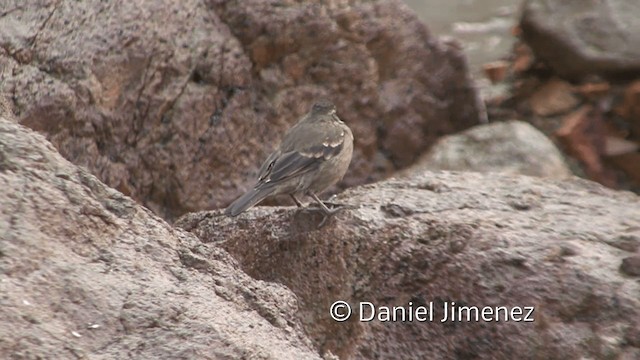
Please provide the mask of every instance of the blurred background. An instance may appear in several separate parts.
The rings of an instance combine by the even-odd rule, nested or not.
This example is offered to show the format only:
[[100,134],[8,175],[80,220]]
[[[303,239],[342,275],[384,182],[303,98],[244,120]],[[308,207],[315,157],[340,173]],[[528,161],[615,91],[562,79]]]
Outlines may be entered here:
[[[429,28],[436,36],[447,36],[457,38],[463,45],[464,51],[468,58],[471,69],[474,75],[478,75],[484,63],[496,60],[496,56],[509,53],[514,42],[511,30],[517,22],[517,12],[522,2],[514,0],[403,0],[407,4]],[[484,77],[476,77],[482,81]]]

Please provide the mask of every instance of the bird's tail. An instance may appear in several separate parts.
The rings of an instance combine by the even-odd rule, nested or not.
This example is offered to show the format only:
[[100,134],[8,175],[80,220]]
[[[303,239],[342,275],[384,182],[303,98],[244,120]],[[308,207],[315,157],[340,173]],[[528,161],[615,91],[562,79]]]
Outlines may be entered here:
[[255,205],[271,194],[273,189],[269,186],[265,187],[253,188],[236,200],[225,209],[225,215],[233,217],[236,216]]

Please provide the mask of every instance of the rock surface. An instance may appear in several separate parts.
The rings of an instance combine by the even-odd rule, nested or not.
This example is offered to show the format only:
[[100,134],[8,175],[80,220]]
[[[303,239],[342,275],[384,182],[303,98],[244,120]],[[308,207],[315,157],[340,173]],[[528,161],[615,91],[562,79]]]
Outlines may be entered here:
[[15,103],[19,122],[45,134],[67,159],[86,167],[102,181],[139,201],[167,220],[189,211],[224,206],[253,183],[258,167],[279,140],[284,130],[299,118],[317,97],[333,97],[342,117],[352,128],[357,141],[352,167],[341,186],[348,186],[378,180],[409,164],[439,136],[478,124],[479,115],[476,92],[468,76],[464,55],[455,44],[439,42],[400,0],[356,1],[329,0],[319,6],[311,2],[283,2],[279,0],[211,1],[98,1],[26,2],[19,0],[7,0],[0,3],[0,92],[9,93]]
[[[620,268],[640,245],[640,198],[634,194],[609,190],[597,184],[582,180],[553,181],[530,177],[493,174],[440,172],[422,174],[347,190],[334,201],[360,205],[357,209],[340,213],[321,229],[315,229],[321,217],[317,212],[297,210],[293,208],[256,208],[234,219],[223,217],[218,211],[189,214],[175,224],[196,233],[206,244],[216,243],[230,252],[248,274],[259,279],[284,284],[296,294],[300,302],[300,318],[316,346],[347,359],[397,358],[470,359],[635,359],[640,358],[640,281],[632,272]],[[357,317],[358,303],[365,301],[381,306],[433,305],[437,310],[446,302],[454,302],[460,306],[479,306],[535,307],[534,322],[439,322],[444,313],[437,311],[433,322],[334,322],[329,316],[330,305],[339,299],[351,304]]]
[[0,353],[3,359],[229,359],[320,359],[309,339],[303,334],[300,321],[294,316],[298,311],[296,297],[281,285],[254,280],[241,271],[229,254],[212,244],[203,244],[193,235],[174,229],[129,198],[99,182],[94,176],[64,160],[43,137],[7,119],[4,115],[0,117],[0,262]]
[[[640,199],[633,194],[613,191],[583,180],[554,181],[494,174],[427,173],[353,189],[343,193],[338,201],[360,206],[336,215],[324,228],[316,229],[321,216],[316,212],[282,208],[258,207],[234,219],[219,216],[219,212],[191,213],[178,222],[204,240],[172,227],[115,190],[106,187],[86,171],[65,161],[43,137],[7,119],[3,106],[0,118],[0,189],[0,217],[0,353],[11,358],[81,358],[114,359],[132,358],[215,359],[221,358],[314,359],[330,351],[345,358],[527,358],[564,359],[574,357],[636,359],[640,354],[640,286],[636,264],[640,247]],[[329,305],[335,300],[364,301],[386,306],[451,302],[468,306],[535,306],[534,322],[483,322],[439,323],[440,312],[432,323],[336,322],[329,318]]]
[[455,135],[450,135],[442,138],[413,166],[406,171],[407,173],[428,170],[447,170],[464,171],[497,172],[554,178],[566,178],[570,176],[571,172],[565,163],[562,155],[553,142],[530,124],[519,121],[509,121],[477,126]]
[[576,80],[595,75],[614,77],[633,75],[640,75],[640,2],[633,0],[611,0],[595,1],[573,0],[526,0],[520,23],[523,37],[531,47],[538,58],[545,61],[559,75]]

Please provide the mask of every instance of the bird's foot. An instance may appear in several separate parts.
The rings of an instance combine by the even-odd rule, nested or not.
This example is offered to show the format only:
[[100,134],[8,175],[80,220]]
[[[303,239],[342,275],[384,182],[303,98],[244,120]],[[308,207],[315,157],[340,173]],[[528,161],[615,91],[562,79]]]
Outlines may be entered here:
[[314,199],[319,207],[307,207],[307,209],[312,210],[318,210],[323,211],[324,215],[323,219],[318,226],[319,229],[326,223],[327,219],[334,215],[338,212],[350,208],[355,208],[355,207],[347,205],[333,203],[327,202],[326,203],[319,199],[317,195],[312,192],[307,193]]
[[323,206],[313,203],[308,206],[303,210],[316,212],[319,211],[323,213],[323,218],[319,224],[317,228],[322,228],[326,224],[327,220],[342,210],[353,209],[357,208],[356,206],[344,204],[332,203],[322,202]]
[[323,201],[323,204],[329,208],[332,209],[338,209],[347,208],[351,208],[352,206],[344,204],[338,203],[333,202]]

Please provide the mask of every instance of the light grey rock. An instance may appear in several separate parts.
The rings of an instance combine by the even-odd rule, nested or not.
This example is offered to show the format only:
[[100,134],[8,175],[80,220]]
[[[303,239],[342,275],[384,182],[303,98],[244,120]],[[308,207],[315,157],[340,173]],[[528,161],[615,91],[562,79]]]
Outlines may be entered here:
[[533,50],[536,56],[547,63],[560,75],[577,80],[594,75],[599,75],[607,77],[636,76],[640,74],[640,2],[636,0],[602,0],[596,1],[574,0],[526,0],[520,22],[523,37]]
[[411,168],[407,172],[424,169],[431,170],[448,170],[463,171],[496,172],[554,178],[565,178],[572,175],[561,153],[550,139],[541,132],[528,123],[520,121],[509,121],[477,126],[458,134],[443,137]]

